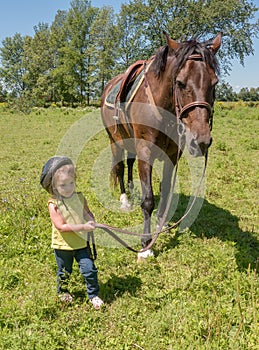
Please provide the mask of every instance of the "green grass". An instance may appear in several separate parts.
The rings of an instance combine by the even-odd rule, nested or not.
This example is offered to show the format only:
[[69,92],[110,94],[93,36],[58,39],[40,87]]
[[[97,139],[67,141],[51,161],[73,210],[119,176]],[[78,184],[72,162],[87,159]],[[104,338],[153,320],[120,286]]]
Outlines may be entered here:
[[[137,199],[132,213],[121,213],[116,208],[117,191],[107,194],[106,185],[111,160],[103,152],[108,145],[107,135],[95,126],[101,117],[98,109],[91,111],[72,109],[38,109],[27,115],[13,113],[2,108],[0,116],[1,149],[0,156],[0,349],[24,350],[89,349],[137,350],[222,349],[258,349],[259,328],[258,269],[259,262],[258,181],[259,127],[258,108],[239,105],[218,104],[216,108],[213,135],[214,141],[209,153],[205,199],[198,217],[191,227],[182,232],[174,231],[160,236],[154,248],[155,256],[145,264],[137,265],[135,254],[115,245],[100,232],[95,232],[98,243],[98,255],[97,264],[102,297],[107,305],[97,313],[86,300],[84,284],[76,266],[70,282],[76,300],[70,307],[61,305],[56,295],[55,276],[56,266],[50,245],[51,227],[46,204],[48,196],[39,186],[39,177],[43,163],[59,149],[67,150],[68,155],[78,157],[78,188],[84,192],[97,221],[124,228],[131,227],[139,229],[142,224],[142,216]],[[188,181],[183,180],[186,172],[185,159],[181,160],[179,172],[181,193],[177,215],[181,214],[189,200]],[[157,196],[158,180],[154,186]]]

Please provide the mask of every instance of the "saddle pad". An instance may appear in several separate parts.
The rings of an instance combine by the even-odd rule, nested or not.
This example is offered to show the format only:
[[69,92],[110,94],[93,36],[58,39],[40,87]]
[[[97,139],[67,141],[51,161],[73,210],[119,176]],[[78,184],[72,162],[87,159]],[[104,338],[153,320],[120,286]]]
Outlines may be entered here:
[[106,98],[105,102],[110,105],[114,105],[114,102],[118,93],[119,92],[122,81],[122,77],[117,83],[111,90]]
[[[117,83],[111,90],[106,98],[105,103],[110,106],[114,107],[114,103],[118,93],[119,92],[122,81],[122,77]],[[143,69],[139,74],[134,81],[132,85],[127,93],[126,100],[125,102],[129,101],[133,93],[134,95],[136,92],[135,90],[138,85],[139,82],[142,78],[144,71],[143,73]]]

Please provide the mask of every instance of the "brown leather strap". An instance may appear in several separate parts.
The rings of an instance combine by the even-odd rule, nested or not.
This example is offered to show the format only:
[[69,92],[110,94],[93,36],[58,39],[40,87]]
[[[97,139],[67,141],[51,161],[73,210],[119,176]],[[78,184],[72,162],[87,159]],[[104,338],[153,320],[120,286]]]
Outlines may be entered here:
[[195,101],[188,104],[181,108],[180,113],[180,118],[182,118],[184,113],[192,108],[199,107],[205,107],[208,111],[210,117],[212,114],[212,109],[210,104],[204,101]]

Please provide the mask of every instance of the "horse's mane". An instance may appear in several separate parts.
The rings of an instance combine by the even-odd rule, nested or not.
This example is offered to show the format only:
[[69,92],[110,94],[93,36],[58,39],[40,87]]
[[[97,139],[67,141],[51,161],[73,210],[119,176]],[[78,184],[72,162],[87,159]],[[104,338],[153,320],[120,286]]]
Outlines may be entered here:
[[162,75],[165,70],[166,65],[168,56],[175,57],[176,61],[174,69],[174,75],[176,76],[191,55],[196,54],[201,55],[202,60],[207,64],[217,73],[219,73],[219,69],[217,60],[213,52],[207,47],[211,44],[210,40],[204,43],[199,43],[196,39],[192,39],[192,40],[181,43],[179,48],[175,51],[171,49],[166,45],[159,48],[155,56],[153,63],[151,67],[153,71],[158,78]]

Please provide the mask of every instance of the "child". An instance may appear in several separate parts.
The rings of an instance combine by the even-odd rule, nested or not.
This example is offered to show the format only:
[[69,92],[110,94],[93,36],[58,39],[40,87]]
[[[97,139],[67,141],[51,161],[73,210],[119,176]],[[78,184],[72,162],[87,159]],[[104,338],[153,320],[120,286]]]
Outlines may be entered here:
[[71,274],[74,258],[77,262],[81,273],[85,279],[88,296],[94,308],[99,309],[104,302],[98,297],[99,287],[97,276],[97,270],[94,264],[88,238],[94,234],[92,232],[95,228],[95,224],[94,217],[87,204],[86,200],[81,192],[75,192],[75,178],[76,180],[75,168],[70,158],[57,156],[49,159],[43,168],[40,182],[43,188],[51,194],[48,204],[49,211],[52,224],[52,244],[58,268],[57,275],[57,290],[62,301],[67,302],[72,302],[73,298],[67,289],[68,279]]

